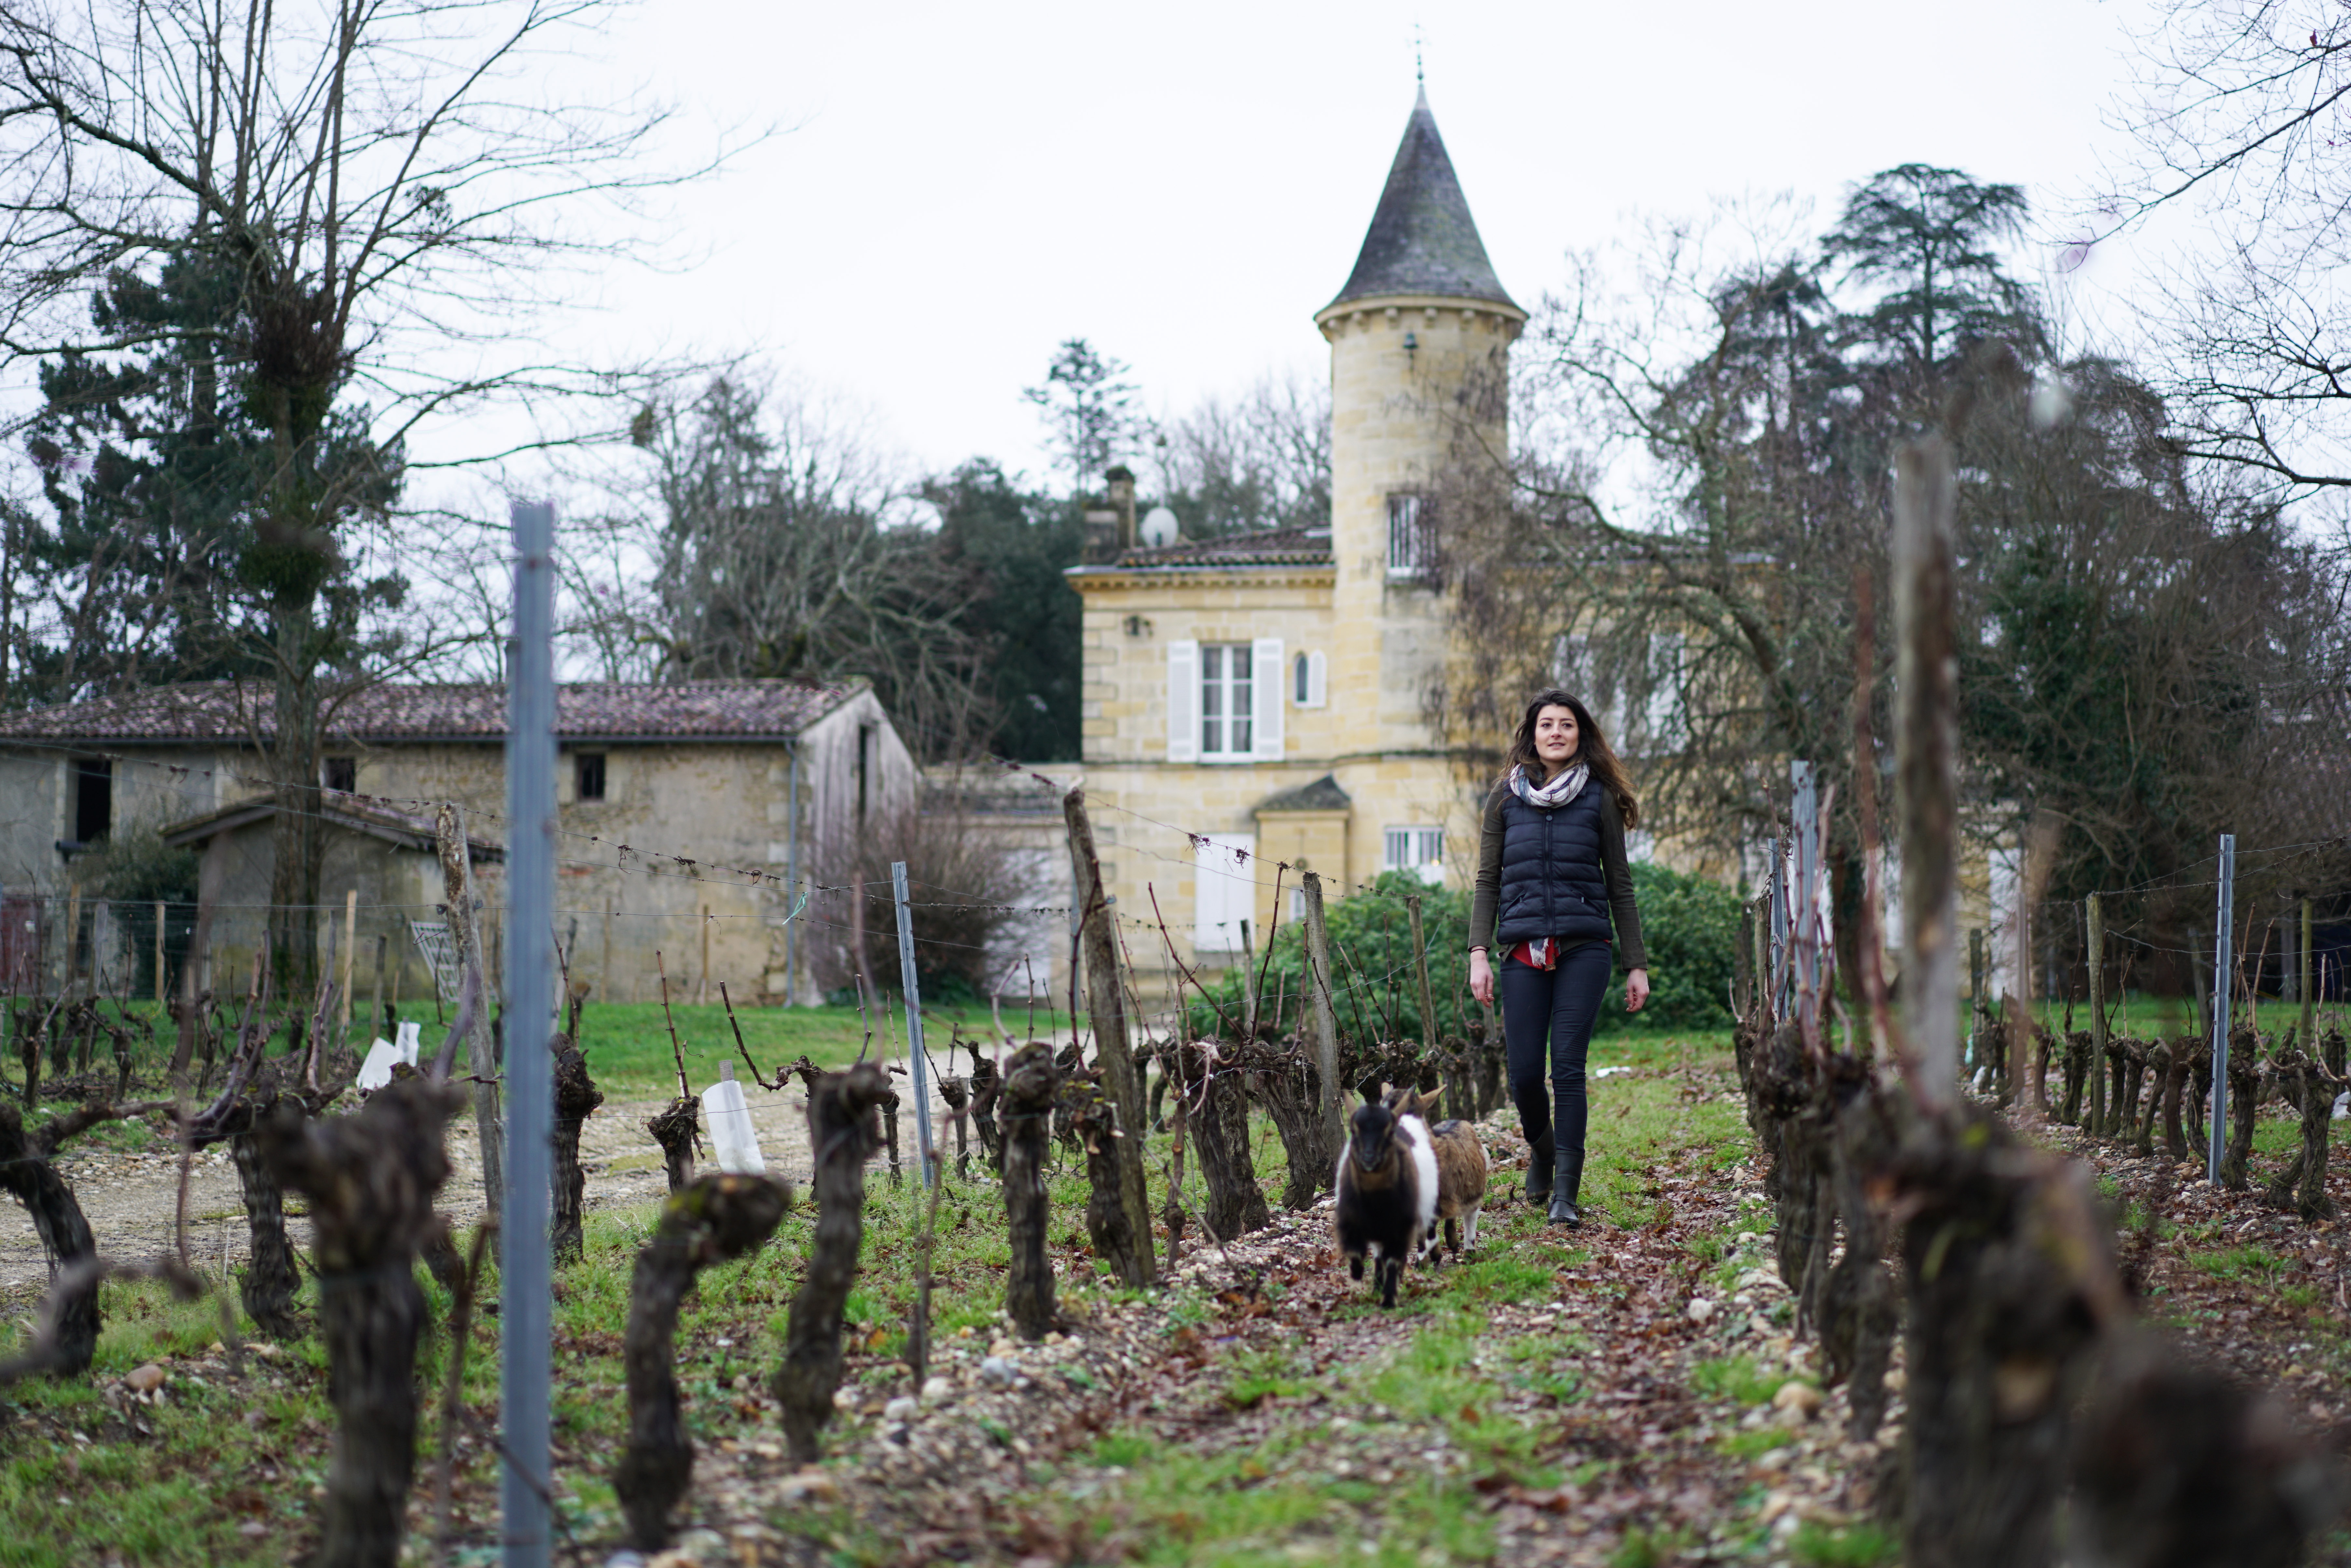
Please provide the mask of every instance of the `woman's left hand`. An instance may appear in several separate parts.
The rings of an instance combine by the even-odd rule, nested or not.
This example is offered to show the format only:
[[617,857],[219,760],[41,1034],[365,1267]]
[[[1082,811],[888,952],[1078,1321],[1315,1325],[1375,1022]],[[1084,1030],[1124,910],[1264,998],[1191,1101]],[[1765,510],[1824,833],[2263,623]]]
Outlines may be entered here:
[[1636,968],[1628,972],[1625,986],[1625,1006],[1628,1012],[1637,1012],[1642,1009],[1649,995],[1650,987],[1646,969]]

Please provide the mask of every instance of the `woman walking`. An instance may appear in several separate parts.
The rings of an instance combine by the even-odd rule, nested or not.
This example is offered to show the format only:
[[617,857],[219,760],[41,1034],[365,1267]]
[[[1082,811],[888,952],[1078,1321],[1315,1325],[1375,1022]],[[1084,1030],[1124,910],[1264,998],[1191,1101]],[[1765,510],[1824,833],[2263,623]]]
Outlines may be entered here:
[[[1649,989],[1638,917],[1625,849],[1625,831],[1637,824],[1638,809],[1621,766],[1583,702],[1555,688],[1531,700],[1512,740],[1508,769],[1496,785],[1484,812],[1479,870],[1470,919],[1470,986],[1477,999],[1490,1005],[1496,997],[1498,953],[1510,1086],[1531,1152],[1525,1192],[1531,1204],[1548,1201],[1551,1221],[1577,1226],[1587,1117],[1585,1069],[1590,1036],[1610,977],[1612,923],[1616,958],[1627,968],[1625,1001],[1628,1012],[1641,1009]],[[1547,1044],[1552,1094],[1542,1094]]]

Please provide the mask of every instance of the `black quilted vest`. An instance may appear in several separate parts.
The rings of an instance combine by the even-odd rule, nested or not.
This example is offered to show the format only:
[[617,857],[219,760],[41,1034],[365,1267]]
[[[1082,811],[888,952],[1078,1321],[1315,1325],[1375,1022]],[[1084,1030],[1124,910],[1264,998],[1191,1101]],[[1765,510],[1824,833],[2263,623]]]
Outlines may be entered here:
[[1573,941],[1610,941],[1612,935],[1601,849],[1603,785],[1593,778],[1577,796],[1560,807],[1547,810],[1531,806],[1507,787],[1502,807],[1504,829],[1499,897],[1497,945],[1504,953],[1524,942],[1549,936]]

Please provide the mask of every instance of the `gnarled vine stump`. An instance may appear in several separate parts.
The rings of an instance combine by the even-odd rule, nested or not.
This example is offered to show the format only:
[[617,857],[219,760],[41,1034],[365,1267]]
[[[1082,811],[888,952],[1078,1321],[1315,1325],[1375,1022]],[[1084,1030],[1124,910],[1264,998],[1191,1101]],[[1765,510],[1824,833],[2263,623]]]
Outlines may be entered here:
[[342,1568],[392,1568],[399,1562],[416,1449],[415,1353],[427,1310],[413,1271],[420,1245],[439,1225],[433,1200],[450,1172],[444,1145],[444,1124],[463,1101],[447,1084],[404,1076],[374,1092],[358,1113],[308,1124],[286,1103],[257,1131],[261,1152],[282,1184],[308,1197],[314,1230],[321,1322],[338,1424],[320,1519],[323,1537],[318,1561]]
[[584,1248],[584,1174],[579,1160],[580,1139],[585,1120],[605,1099],[591,1079],[582,1052],[569,1036],[558,1034],[551,1042],[554,1082],[554,1108],[552,1206],[549,1234],[553,1258],[559,1262],[581,1257]]
[[880,1145],[874,1111],[891,1090],[881,1068],[865,1062],[841,1072],[821,1074],[809,1087],[809,1116],[818,1218],[803,1282],[791,1305],[784,1356],[769,1385],[782,1409],[782,1424],[792,1458],[803,1465],[820,1458],[820,1432],[831,1417],[842,1367],[841,1312],[855,1274],[862,1231],[865,1162]]
[[767,1241],[789,1207],[791,1194],[782,1182],[760,1175],[703,1176],[666,1200],[654,1236],[636,1258],[623,1349],[631,1430],[613,1479],[633,1546],[658,1552],[669,1540],[669,1514],[690,1483],[695,1448],[681,1418],[674,1364],[674,1335],[680,1302],[704,1268],[741,1257]]
[[1038,1340],[1053,1328],[1055,1312],[1054,1283],[1048,1254],[1049,1210],[1045,1173],[1047,1140],[1057,1103],[1060,1071],[1049,1048],[1034,1042],[1015,1054],[1008,1066],[1002,1113],[1006,1148],[1004,1185],[1011,1256],[1006,1303],[1017,1332],[1025,1339]]

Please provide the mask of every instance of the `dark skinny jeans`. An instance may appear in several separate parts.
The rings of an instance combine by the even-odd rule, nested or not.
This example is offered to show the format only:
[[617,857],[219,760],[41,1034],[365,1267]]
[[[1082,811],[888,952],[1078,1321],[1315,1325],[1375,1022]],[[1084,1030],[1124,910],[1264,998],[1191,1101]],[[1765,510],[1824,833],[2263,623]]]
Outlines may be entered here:
[[[1500,966],[1499,983],[1503,1007],[1510,1088],[1529,1145],[1539,1152],[1555,1134],[1555,1149],[1574,1155],[1579,1168],[1585,1144],[1587,1117],[1586,1063],[1591,1035],[1613,970],[1612,947],[1607,942],[1583,942],[1562,954],[1553,970],[1536,969],[1507,956]],[[1548,1104],[1543,1092],[1547,1037],[1552,1095]]]

